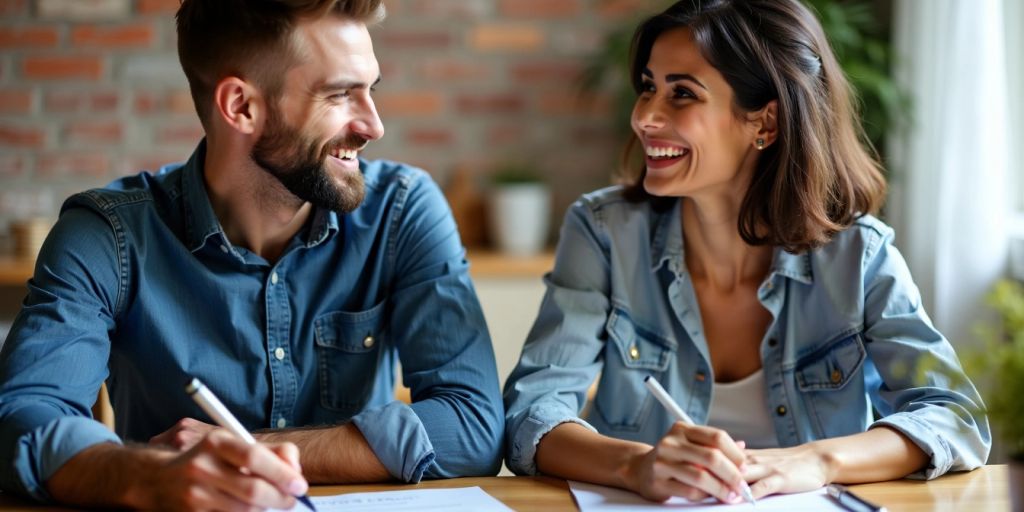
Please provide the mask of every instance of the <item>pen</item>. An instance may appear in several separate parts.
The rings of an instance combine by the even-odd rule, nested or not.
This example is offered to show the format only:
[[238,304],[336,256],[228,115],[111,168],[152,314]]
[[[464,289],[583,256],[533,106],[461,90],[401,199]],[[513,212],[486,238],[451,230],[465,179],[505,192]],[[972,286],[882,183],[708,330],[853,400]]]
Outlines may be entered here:
[[841,505],[852,512],[886,512],[885,507],[881,507],[865,500],[852,492],[844,486],[837,484],[829,484],[827,487],[827,493]]
[[[220,426],[226,429],[249,445],[257,444],[252,436],[213,393],[197,378],[193,378],[186,387],[186,391],[209,416]],[[314,512],[317,511],[307,494],[296,498]]]
[[[649,375],[644,378],[644,384],[657,400],[680,421],[687,425],[695,425],[692,420],[676,403],[658,382]],[[744,499],[752,504],[757,504],[746,481],[741,481],[741,493]]]

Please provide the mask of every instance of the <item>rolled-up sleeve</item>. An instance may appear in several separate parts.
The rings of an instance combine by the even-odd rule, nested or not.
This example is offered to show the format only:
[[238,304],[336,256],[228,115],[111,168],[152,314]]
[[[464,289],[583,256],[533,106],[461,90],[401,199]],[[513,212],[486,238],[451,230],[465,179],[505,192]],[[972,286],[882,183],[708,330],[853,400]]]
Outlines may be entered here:
[[929,465],[910,477],[931,479],[950,471],[971,470],[985,464],[990,450],[991,436],[982,401],[977,391],[965,374],[951,345],[932,325],[922,306],[920,296],[902,256],[892,244],[892,230],[880,231],[865,259],[865,321],[868,352],[881,378],[881,386],[870,391],[873,404],[882,416],[872,427],[887,426],[904,434],[930,457]]
[[28,294],[0,353],[0,462],[0,488],[41,500],[49,500],[44,484],[65,462],[87,447],[103,442],[119,442],[116,435],[91,418],[91,407],[106,376],[110,345],[108,333],[114,327],[113,316],[119,288],[118,250],[112,226],[97,212],[84,208],[66,209],[46,240],[37,259],[34,275],[28,284]]
[[547,289],[539,314],[526,341],[520,360],[505,385],[507,464],[517,474],[537,474],[535,459],[537,446],[543,436],[562,423],[573,422],[595,430],[578,416],[586,403],[587,391],[602,367],[601,355],[607,339],[605,328],[609,312],[609,270],[607,244],[602,238],[598,223],[585,200],[575,203],[565,217],[553,271],[544,278]]
[[419,170],[412,177],[406,197],[398,214],[401,219],[389,233],[387,242],[394,272],[389,299],[389,328],[398,350],[404,384],[411,389],[412,405],[393,403],[381,409],[360,414],[355,422],[377,455],[394,477],[413,483],[423,478],[443,478],[494,475],[500,468],[504,421],[494,353],[484,316],[468,273],[468,264],[449,208],[436,184]]

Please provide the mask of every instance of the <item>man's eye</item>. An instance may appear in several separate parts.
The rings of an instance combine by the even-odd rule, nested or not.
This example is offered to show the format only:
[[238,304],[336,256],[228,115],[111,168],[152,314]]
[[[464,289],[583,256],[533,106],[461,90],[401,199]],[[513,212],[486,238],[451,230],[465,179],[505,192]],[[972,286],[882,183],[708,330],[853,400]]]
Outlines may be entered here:
[[343,91],[345,92],[341,92],[330,95],[329,98],[333,100],[341,100],[349,97],[351,92],[347,91]]

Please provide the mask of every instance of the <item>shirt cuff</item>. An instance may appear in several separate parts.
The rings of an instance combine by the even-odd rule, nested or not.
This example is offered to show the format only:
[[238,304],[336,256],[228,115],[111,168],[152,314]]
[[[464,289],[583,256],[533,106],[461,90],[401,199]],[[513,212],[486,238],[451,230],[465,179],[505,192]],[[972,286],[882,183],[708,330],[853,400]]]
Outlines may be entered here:
[[66,463],[80,452],[94,445],[107,442],[122,444],[118,436],[101,423],[86,417],[71,416],[63,417],[28,432],[17,439],[14,458],[11,464],[24,493],[36,500],[44,502],[51,502],[52,498],[46,490],[44,483]]
[[918,471],[907,476],[906,478],[924,480],[930,480],[942,475],[949,471],[953,465],[954,457],[949,443],[927,423],[914,416],[914,414],[905,412],[891,415],[874,422],[869,428],[885,426],[895,429],[907,437],[929,456],[930,460],[927,466]]
[[537,445],[544,436],[556,427],[564,423],[576,423],[592,431],[597,432],[595,428],[577,416],[560,408],[540,406],[542,407],[531,408],[527,417],[523,419],[510,439],[511,444],[508,463],[509,469],[518,475],[538,475],[535,458]]
[[398,401],[394,401],[384,406],[366,410],[352,418],[352,421],[361,432],[375,454],[391,475],[405,482],[416,483],[420,481],[427,468],[435,459],[434,449],[420,419],[408,405]]

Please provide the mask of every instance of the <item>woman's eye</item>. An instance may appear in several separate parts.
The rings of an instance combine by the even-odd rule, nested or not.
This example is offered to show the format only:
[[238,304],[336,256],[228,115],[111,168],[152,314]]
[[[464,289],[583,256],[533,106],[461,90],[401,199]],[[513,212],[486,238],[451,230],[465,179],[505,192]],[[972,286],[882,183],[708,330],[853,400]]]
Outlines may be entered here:
[[673,98],[677,99],[694,98],[697,97],[688,89],[684,87],[676,87],[673,92],[674,92]]
[[656,89],[654,84],[650,82],[644,82],[641,86],[641,94],[648,93],[653,93],[657,90]]

